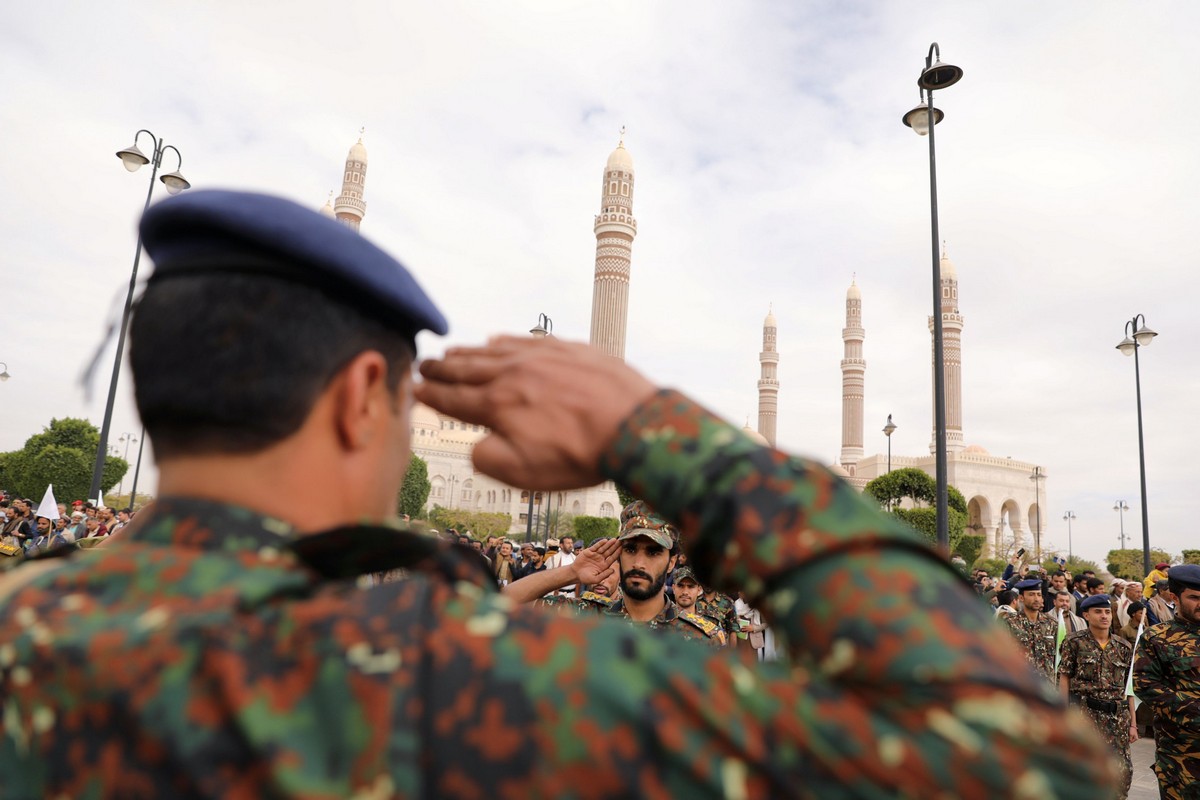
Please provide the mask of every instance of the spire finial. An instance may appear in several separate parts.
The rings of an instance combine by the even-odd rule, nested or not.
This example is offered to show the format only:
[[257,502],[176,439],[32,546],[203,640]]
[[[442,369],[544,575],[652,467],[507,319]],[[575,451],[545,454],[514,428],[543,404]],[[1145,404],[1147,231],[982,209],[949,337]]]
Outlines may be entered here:
[[618,146],[623,148],[623,142],[624,136],[626,132],[626,126],[622,125],[620,132],[620,138]]
[[946,251],[947,249],[946,244],[946,240],[943,239],[942,245],[942,252],[941,257],[944,259],[948,257]]
[[856,272],[852,272],[852,286],[857,284],[856,283]]
[[359,140],[358,140],[361,145],[362,141],[362,137],[365,133],[365,126],[361,126],[363,127],[360,127],[360,135]]
[[331,189],[328,194],[328,201],[331,202],[334,195],[334,190]]
[[769,314],[772,314],[773,312],[773,302],[771,303],[769,303]]

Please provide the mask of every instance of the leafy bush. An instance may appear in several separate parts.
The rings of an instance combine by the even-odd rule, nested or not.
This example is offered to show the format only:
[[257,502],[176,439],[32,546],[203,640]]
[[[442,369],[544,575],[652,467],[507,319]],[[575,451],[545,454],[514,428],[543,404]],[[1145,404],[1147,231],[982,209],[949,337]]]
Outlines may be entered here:
[[[1106,557],[1107,569],[1113,576],[1127,580],[1143,581],[1146,576],[1143,566],[1143,551],[1139,549],[1110,550]],[[1151,566],[1156,563],[1173,561],[1173,557],[1165,551],[1151,549]]]
[[589,545],[598,539],[614,537],[617,533],[619,527],[618,520],[614,518],[579,515],[574,517],[573,522],[575,537]]
[[398,498],[398,510],[401,515],[407,515],[413,519],[417,519],[422,513],[432,487],[428,477],[427,462],[417,455],[413,455],[405,474]]
[[969,534],[964,533],[952,553],[960,555],[967,564],[973,564],[979,557],[982,551],[985,541],[985,536],[981,535]]
[[1187,564],[1200,564],[1200,550],[1186,549],[1182,551],[1182,563]]

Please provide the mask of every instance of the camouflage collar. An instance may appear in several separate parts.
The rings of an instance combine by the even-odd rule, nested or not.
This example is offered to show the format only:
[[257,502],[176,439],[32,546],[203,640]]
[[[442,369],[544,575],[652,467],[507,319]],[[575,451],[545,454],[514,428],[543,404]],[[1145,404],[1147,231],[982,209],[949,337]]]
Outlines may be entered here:
[[[672,621],[681,614],[677,605],[664,593],[665,607],[648,624],[655,625]],[[621,616],[628,617],[629,613],[625,605],[625,599],[623,595],[619,595],[615,601],[607,608],[605,613]]]
[[328,579],[350,579],[364,574],[403,569],[436,572],[452,580],[464,580],[484,586],[495,587],[495,579],[485,567],[485,563],[471,552],[415,531],[383,526],[348,526],[300,536],[290,524],[243,507],[194,498],[162,498],[138,515],[121,534],[120,541],[229,552],[285,553],[293,555],[305,566]]

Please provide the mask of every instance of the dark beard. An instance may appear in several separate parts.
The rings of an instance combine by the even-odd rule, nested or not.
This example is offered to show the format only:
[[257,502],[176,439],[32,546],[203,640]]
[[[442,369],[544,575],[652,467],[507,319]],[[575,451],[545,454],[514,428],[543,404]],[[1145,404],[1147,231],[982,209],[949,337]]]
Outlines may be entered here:
[[[626,574],[622,573],[620,582],[622,593],[626,596],[638,601],[643,601],[648,600],[663,592],[665,585],[667,573],[665,571],[654,580],[650,586],[644,589],[630,587],[626,581]],[[644,573],[636,573],[647,578],[650,577]]]

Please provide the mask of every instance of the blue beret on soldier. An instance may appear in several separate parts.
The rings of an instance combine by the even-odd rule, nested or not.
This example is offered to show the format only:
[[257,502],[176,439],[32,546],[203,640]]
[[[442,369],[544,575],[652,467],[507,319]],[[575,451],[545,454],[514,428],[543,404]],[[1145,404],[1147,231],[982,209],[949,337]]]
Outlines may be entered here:
[[1184,584],[1187,588],[1200,590],[1200,565],[1192,564],[1183,564],[1170,567],[1169,572],[1169,582],[1175,582]]
[[1110,599],[1108,595],[1094,595],[1086,598],[1081,602],[1080,607],[1081,613],[1092,608],[1111,608]]
[[421,329],[445,335],[448,323],[406,268],[398,261],[342,223],[281,197],[240,191],[198,190],[162,201],[148,209],[139,225],[143,244],[156,266],[149,283],[180,276],[221,273],[263,276],[311,286],[414,338]]
[[1036,590],[1040,590],[1042,585],[1042,581],[1037,579],[1026,579],[1016,583],[1014,587],[1019,593]]

